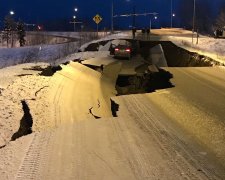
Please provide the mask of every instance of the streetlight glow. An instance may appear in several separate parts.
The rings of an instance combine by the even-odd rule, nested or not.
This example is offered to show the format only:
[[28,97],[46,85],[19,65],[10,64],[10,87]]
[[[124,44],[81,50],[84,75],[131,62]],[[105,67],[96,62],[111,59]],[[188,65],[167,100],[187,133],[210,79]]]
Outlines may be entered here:
[[16,13],[13,11],[8,12],[11,14],[9,15],[14,15]]
[[174,12],[172,16],[175,17],[176,15],[175,16]]
[[76,19],[76,16],[73,16],[73,19]]
[[75,8],[74,11],[77,12],[78,10],[78,8]]

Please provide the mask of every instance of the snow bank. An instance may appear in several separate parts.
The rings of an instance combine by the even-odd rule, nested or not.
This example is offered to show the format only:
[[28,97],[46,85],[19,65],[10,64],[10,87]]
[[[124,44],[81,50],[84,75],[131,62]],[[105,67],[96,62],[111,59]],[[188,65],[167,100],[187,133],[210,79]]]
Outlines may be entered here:
[[24,115],[22,107],[21,101],[25,100],[30,107],[31,112],[33,116],[33,126],[32,130],[35,131],[39,130],[38,126],[40,122],[45,122],[45,124],[48,124],[48,119],[46,113],[50,114],[50,110],[48,108],[48,103],[46,100],[46,94],[41,94],[48,90],[42,87],[48,87],[49,83],[50,77],[41,76],[37,75],[41,71],[33,70],[31,69],[37,67],[44,68],[49,65],[46,63],[39,63],[37,64],[25,64],[14,66],[8,67],[0,70],[0,101],[1,105],[0,110],[0,147],[4,146],[8,143],[15,132],[17,132],[20,126],[20,122]]
[[[51,31],[53,32],[46,31],[36,32],[38,31],[34,32],[36,31],[32,31],[28,32],[29,34],[38,35],[46,35],[53,36],[64,37],[77,38],[81,38],[79,37],[83,34],[87,34],[92,36],[96,36],[96,32],[88,32],[84,31],[80,32],[57,32]],[[99,38],[102,38],[110,34],[110,32],[99,32],[98,34]]]
[[174,43],[178,46],[179,46],[193,52],[199,53],[200,54],[205,55],[223,64],[225,64],[225,39],[215,39],[210,37],[202,36],[199,38],[199,42],[200,43],[196,44],[196,37],[194,40],[194,44],[192,44],[192,39],[189,37],[183,37],[169,36],[168,38]]
[[55,61],[57,59],[64,57],[77,51],[79,44],[78,42],[72,42],[68,43],[55,45],[45,45],[35,46],[16,48],[6,48],[0,49],[0,68],[4,68],[5,67],[23,63],[36,62],[46,62],[50,63]]
[[[64,58],[70,54],[77,52],[80,45],[90,41],[97,38],[95,32],[28,32],[29,34],[38,35],[43,35],[61,37],[68,37],[77,38],[77,42],[69,42],[60,44],[50,45],[42,45],[30,46],[18,48],[0,48],[0,68],[2,68],[14,65],[23,63],[38,62],[47,62],[51,64],[55,64],[55,60]],[[108,33],[102,32],[104,33],[99,32],[99,38],[103,38],[100,41],[105,38],[105,36],[110,33]],[[105,39],[109,39],[113,37],[119,37],[125,34],[120,33],[122,34],[117,34],[109,36]],[[83,46],[87,46],[87,44]]]

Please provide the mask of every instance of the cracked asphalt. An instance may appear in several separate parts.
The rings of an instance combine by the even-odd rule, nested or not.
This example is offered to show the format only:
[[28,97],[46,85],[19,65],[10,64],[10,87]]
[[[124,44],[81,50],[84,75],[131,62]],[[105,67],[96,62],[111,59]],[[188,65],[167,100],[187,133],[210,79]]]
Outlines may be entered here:
[[[174,76],[173,82],[175,87],[170,89],[160,90],[153,93],[121,96],[116,97],[115,87],[110,80],[100,73],[78,63],[71,62],[53,76],[54,88],[51,99],[55,108],[55,124],[59,128],[34,134],[15,179],[116,179],[203,179],[225,179],[224,168],[224,120],[221,114],[224,108],[224,70],[217,68],[167,68]],[[110,106],[110,98],[119,105],[118,117],[113,118]],[[103,117],[96,120],[93,116]],[[91,110],[93,114],[89,113],[91,106]],[[210,98],[205,98],[208,94]],[[203,110],[209,108],[207,112]]]

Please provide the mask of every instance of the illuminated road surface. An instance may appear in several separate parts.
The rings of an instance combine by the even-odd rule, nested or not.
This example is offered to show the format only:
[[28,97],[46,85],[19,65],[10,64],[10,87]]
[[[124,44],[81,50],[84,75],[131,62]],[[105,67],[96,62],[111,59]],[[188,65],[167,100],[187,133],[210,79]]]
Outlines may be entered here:
[[[54,124],[59,127],[55,130],[33,134],[34,135],[15,179],[108,179],[141,179],[225,179],[224,167],[225,147],[224,113],[225,105],[225,70],[217,68],[167,68],[174,76],[173,82],[175,87],[170,89],[158,91],[150,94],[132,95],[116,97],[113,78],[109,79],[102,73],[90,69],[78,63],[70,63],[52,77],[55,87],[50,98],[55,108],[56,115]],[[112,117],[110,97],[119,105],[118,117]],[[95,117],[102,117],[100,120]]]

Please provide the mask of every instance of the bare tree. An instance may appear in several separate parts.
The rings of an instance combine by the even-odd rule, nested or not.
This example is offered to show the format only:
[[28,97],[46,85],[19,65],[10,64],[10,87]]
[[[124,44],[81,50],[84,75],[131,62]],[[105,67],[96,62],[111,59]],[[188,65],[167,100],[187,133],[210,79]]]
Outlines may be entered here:
[[223,6],[222,5],[218,16],[216,20],[216,27],[219,28],[223,28],[225,25],[225,3]]
[[9,16],[9,15],[5,17],[4,22],[4,28],[3,35],[3,39],[6,40],[7,44],[7,47],[9,47],[9,44],[11,38],[11,47],[13,47],[14,41],[14,33],[16,26],[16,24],[13,18],[11,17],[13,16]]
[[19,42],[21,47],[25,45],[26,40],[25,39],[26,34],[25,29],[24,23],[20,20],[17,24],[17,33]]

